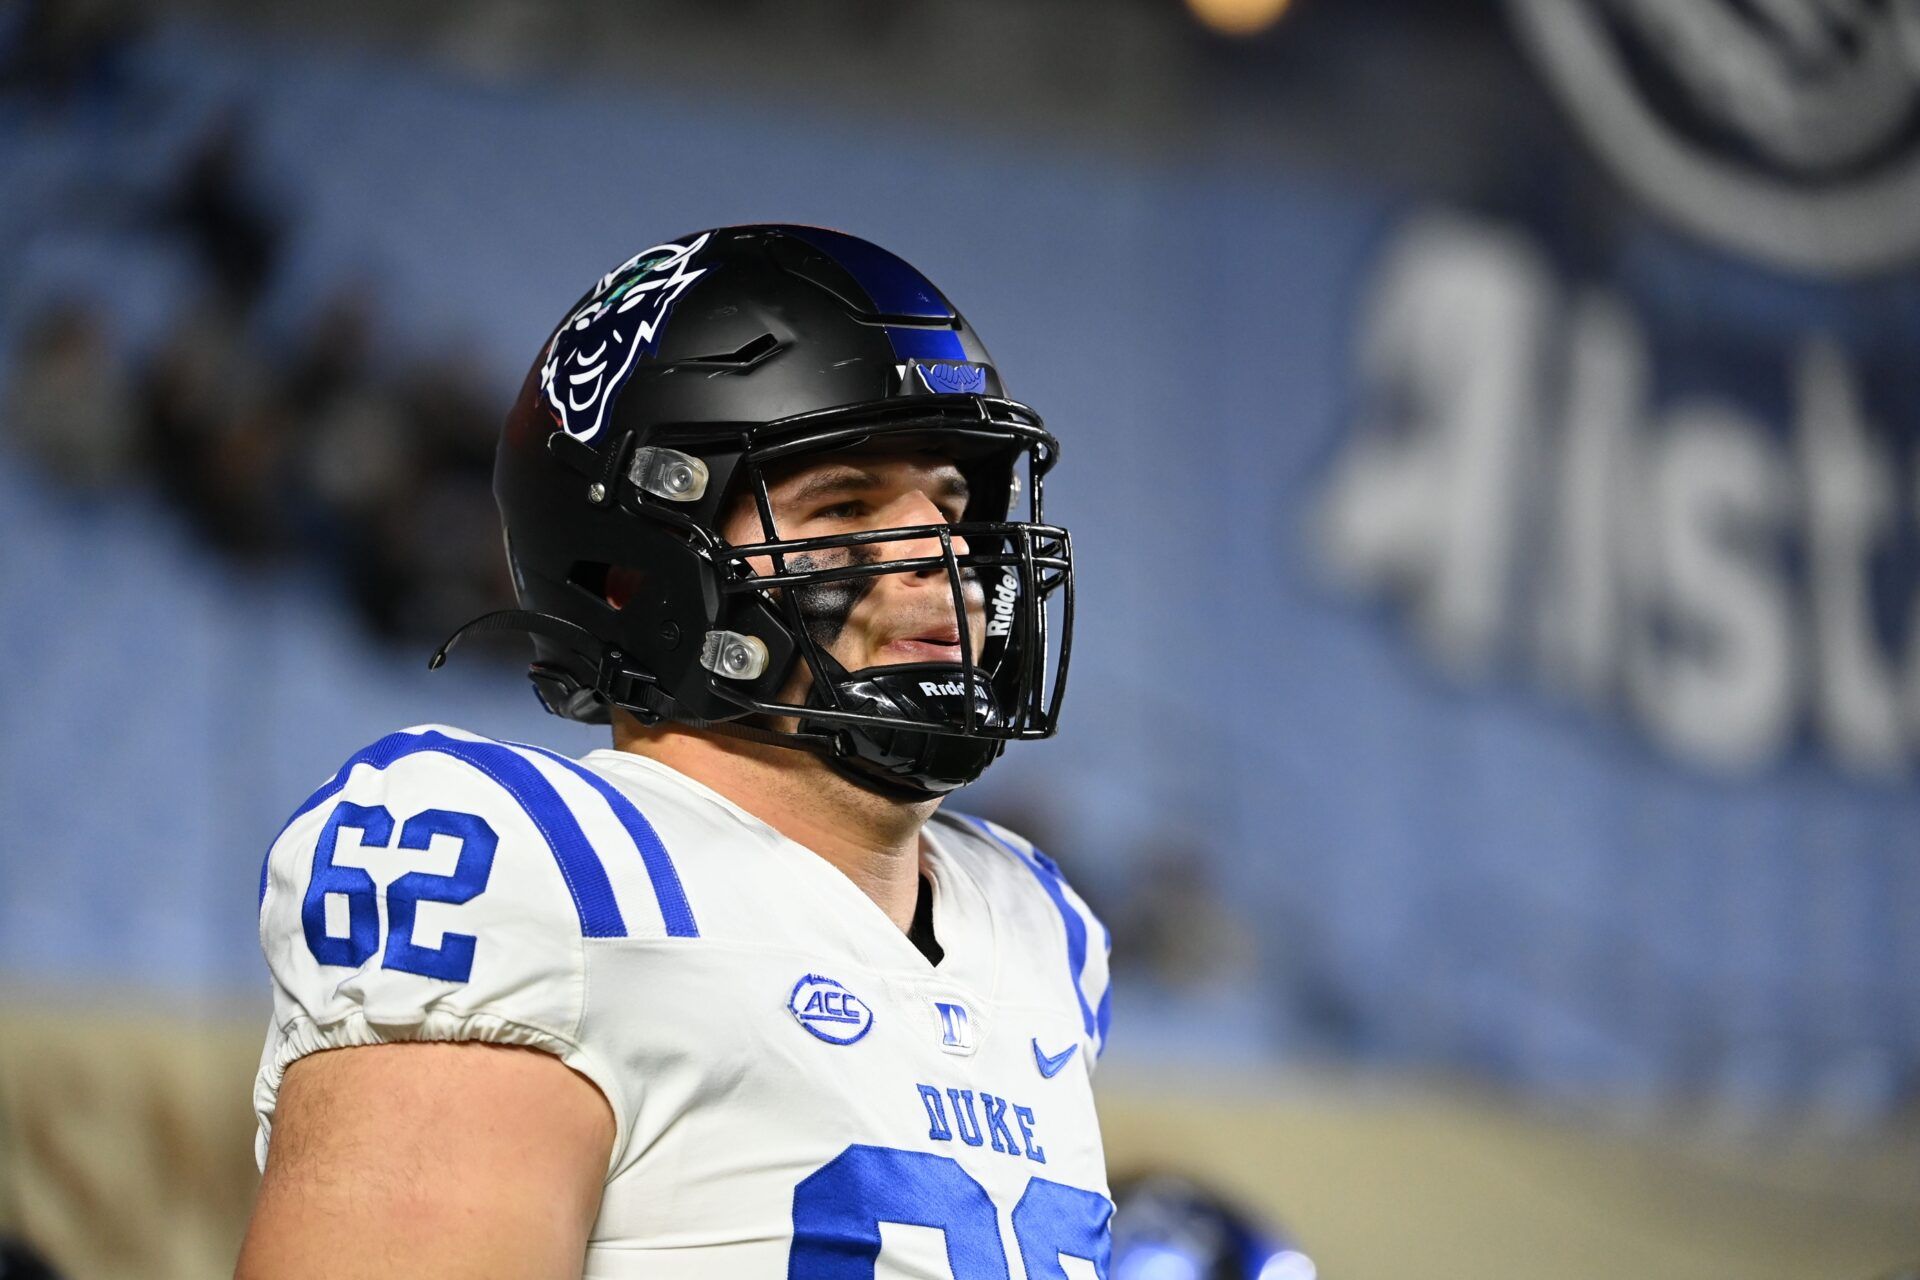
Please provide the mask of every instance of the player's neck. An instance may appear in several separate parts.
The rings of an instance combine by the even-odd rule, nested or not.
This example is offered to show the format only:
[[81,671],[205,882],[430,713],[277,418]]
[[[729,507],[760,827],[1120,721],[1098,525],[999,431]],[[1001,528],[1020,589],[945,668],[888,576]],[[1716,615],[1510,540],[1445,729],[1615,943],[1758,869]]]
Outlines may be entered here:
[[905,801],[878,795],[834,773],[823,761],[809,753],[665,725],[646,729],[622,712],[614,723],[614,747],[659,761],[712,789],[841,870],[905,932],[911,924],[918,891],[921,828],[938,806],[939,800]]

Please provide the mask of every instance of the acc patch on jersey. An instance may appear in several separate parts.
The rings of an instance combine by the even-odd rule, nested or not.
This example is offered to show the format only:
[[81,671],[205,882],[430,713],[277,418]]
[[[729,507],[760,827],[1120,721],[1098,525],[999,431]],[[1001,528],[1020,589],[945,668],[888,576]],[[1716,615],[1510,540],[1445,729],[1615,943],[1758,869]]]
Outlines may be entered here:
[[788,1002],[789,1008],[800,1025],[819,1039],[836,1044],[851,1044],[865,1036],[872,1026],[873,1016],[871,1009],[837,981],[817,974],[807,974],[795,984]]
[[562,430],[582,441],[592,440],[603,424],[606,409],[630,373],[640,351],[652,351],[672,304],[706,269],[691,269],[691,262],[710,237],[704,233],[688,245],[662,244],[641,252],[601,278],[590,297],[557,329],[541,369],[541,387]]

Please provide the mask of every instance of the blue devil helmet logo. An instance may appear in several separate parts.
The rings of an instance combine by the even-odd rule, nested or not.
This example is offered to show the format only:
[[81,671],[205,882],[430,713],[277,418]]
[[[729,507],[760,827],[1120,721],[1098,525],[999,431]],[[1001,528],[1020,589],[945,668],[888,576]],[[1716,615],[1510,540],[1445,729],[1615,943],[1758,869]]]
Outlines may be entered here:
[[641,350],[652,351],[672,304],[707,268],[691,269],[691,262],[710,237],[704,233],[688,245],[665,244],[644,250],[601,278],[587,301],[556,331],[541,369],[540,384],[558,423],[570,435],[585,442],[593,439],[602,427],[607,407],[627,378]]

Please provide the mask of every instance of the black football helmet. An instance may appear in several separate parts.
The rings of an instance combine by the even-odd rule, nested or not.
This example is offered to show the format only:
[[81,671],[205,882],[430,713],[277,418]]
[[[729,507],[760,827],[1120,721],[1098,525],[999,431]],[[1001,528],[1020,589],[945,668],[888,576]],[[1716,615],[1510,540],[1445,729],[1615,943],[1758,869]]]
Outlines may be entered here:
[[[767,225],[713,229],[644,250],[608,273],[566,314],[531,369],[499,442],[494,483],[520,607],[469,622],[433,658],[434,667],[466,630],[519,629],[534,635],[533,684],[550,712],[599,723],[618,705],[648,723],[671,721],[820,753],[843,775],[880,792],[917,797],[941,794],[976,778],[1009,742],[1054,733],[1071,650],[1072,572],[1068,532],[1043,521],[1043,481],[1059,446],[1033,409],[1005,397],[992,359],[958,311],[911,265],[865,240],[821,228]],[[969,486],[959,522],[786,541],[776,534],[768,476],[832,453],[931,452],[957,465]],[[984,602],[985,638],[976,653],[970,626],[959,625],[961,661],[844,669],[825,648],[831,634],[881,574],[944,572],[958,620]],[[737,502],[757,508],[763,538],[731,546],[719,532]],[[804,701],[783,700],[799,663],[807,674]],[[921,543],[916,555],[888,558],[888,543]]]
[[1115,1179],[1112,1186],[1111,1254],[1107,1273],[1112,1280],[1316,1280],[1317,1265],[1284,1233],[1219,1192],[1185,1176],[1170,1172],[1144,1172]]

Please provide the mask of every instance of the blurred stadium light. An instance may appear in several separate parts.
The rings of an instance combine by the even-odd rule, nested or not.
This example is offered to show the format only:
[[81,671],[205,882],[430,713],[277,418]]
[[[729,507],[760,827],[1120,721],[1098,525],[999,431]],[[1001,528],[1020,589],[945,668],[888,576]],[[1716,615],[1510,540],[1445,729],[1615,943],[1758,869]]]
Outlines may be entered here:
[[1231,36],[1247,36],[1266,29],[1278,21],[1290,6],[1290,0],[1187,0],[1188,7],[1201,22],[1214,31]]

